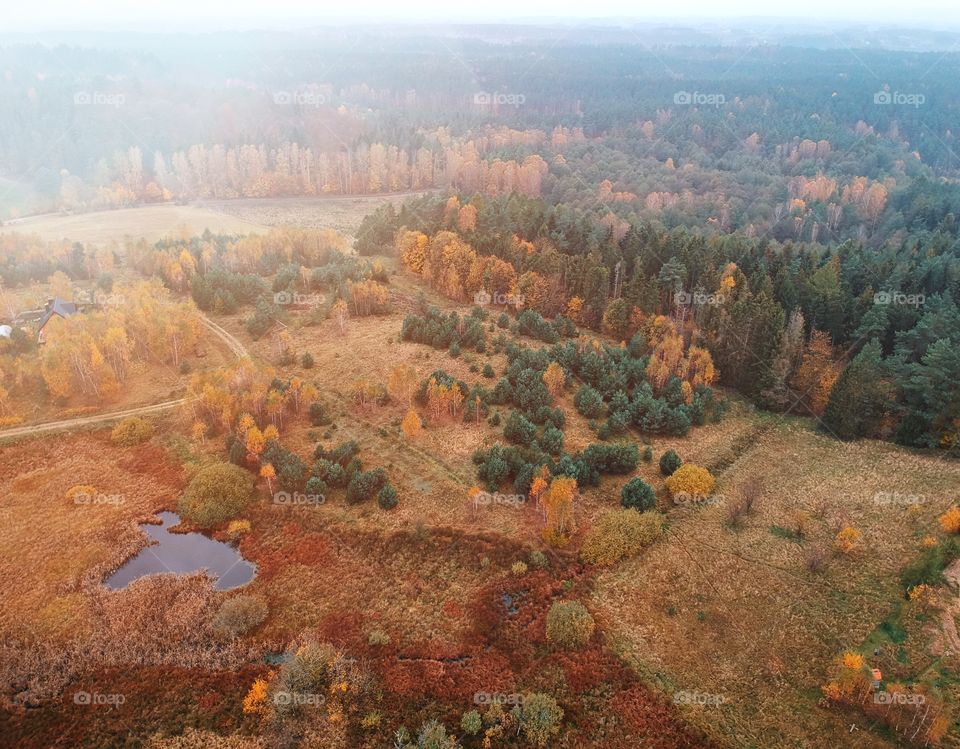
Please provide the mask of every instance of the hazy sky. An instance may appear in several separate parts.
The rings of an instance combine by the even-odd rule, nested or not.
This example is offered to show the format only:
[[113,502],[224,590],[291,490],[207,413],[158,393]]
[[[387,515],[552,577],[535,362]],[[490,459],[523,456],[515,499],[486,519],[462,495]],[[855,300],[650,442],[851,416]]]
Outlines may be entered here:
[[766,0],[692,0],[662,3],[644,2],[640,0],[592,0],[573,2],[561,0],[473,0],[469,3],[446,0],[357,0],[350,2],[323,0],[164,0],[158,4],[133,0],[31,0],[5,3],[0,24],[0,31],[76,28],[91,29],[144,28],[175,27],[202,20],[205,26],[247,27],[288,25],[299,18],[316,22],[341,20],[392,21],[500,20],[546,18],[632,18],[656,20],[679,20],[756,17],[794,17],[810,21],[845,20],[866,23],[906,23],[936,28],[941,25],[955,27],[960,23],[959,0],[912,0],[908,2],[885,0],[805,0],[801,3],[776,3]]

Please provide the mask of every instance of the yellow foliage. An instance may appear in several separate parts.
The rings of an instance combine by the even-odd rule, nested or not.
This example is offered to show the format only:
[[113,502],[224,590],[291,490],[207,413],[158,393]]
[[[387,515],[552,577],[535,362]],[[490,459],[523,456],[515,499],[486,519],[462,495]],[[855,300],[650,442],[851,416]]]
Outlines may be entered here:
[[851,526],[847,526],[839,531],[835,539],[835,546],[841,553],[848,554],[855,548],[861,536],[861,532]]
[[256,679],[244,699],[242,705],[243,712],[248,714],[252,713],[261,714],[265,713],[267,708],[268,686],[267,682],[262,679]]
[[939,519],[940,524],[944,531],[948,533],[955,534],[960,533],[960,506],[953,506],[942,515]]
[[580,552],[582,559],[588,563],[598,565],[611,565],[623,558],[635,556],[643,548],[652,543],[661,535],[664,517],[659,513],[654,511],[640,513],[633,509],[623,509],[605,514],[588,532]]
[[684,494],[694,497],[707,497],[712,494],[716,484],[715,478],[706,469],[691,463],[687,463],[678,468],[665,482],[668,489],[673,497]]
[[422,429],[422,423],[416,412],[411,408],[407,413],[402,422],[401,427],[405,435],[408,439],[412,439],[419,435]]

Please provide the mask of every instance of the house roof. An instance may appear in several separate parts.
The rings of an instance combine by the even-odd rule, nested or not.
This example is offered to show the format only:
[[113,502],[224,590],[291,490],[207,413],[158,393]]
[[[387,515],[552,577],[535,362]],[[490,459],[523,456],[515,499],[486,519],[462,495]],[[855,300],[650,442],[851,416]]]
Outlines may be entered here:
[[38,323],[38,329],[42,330],[45,325],[55,316],[65,318],[74,315],[77,311],[77,307],[75,303],[65,301],[58,298],[56,298],[48,302],[46,311]]

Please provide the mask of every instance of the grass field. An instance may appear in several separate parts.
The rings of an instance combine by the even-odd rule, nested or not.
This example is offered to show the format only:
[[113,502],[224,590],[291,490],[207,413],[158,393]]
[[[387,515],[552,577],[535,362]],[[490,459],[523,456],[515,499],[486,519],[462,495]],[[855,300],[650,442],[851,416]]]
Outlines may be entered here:
[[199,207],[163,204],[70,215],[50,214],[13,220],[5,223],[0,230],[36,234],[49,241],[65,239],[78,242],[98,244],[120,243],[127,238],[138,239],[142,237],[151,242],[186,231],[186,236],[201,234],[207,229],[214,233],[243,234],[266,231],[267,227],[250,220]]
[[[611,639],[639,671],[668,690],[686,690],[725,696],[724,706],[689,708],[688,717],[717,739],[737,735],[741,747],[811,747],[810,736],[839,738],[854,723],[859,730],[855,746],[891,746],[866,734],[866,722],[854,715],[843,716],[816,706],[830,661],[845,650],[857,650],[903,601],[897,574],[920,550],[921,538],[937,531],[936,517],[957,500],[960,466],[874,441],[845,445],[814,432],[807,420],[774,421],[719,477],[718,492],[730,496],[749,478],[762,479],[768,492],[739,532],[724,526],[724,505],[674,510],[669,535],[645,554],[600,576],[592,599]],[[880,656],[868,660],[909,683],[937,662],[918,627],[912,663],[888,639]],[[819,573],[807,571],[804,555],[814,546],[831,548],[834,535],[842,525],[852,525],[863,533],[860,548],[849,557],[833,556]],[[700,430],[676,447],[684,458],[709,464],[716,451],[702,444]],[[800,543],[775,532],[798,511],[809,514],[809,527]],[[878,491],[923,497],[915,511],[874,501]]]
[[345,196],[333,195],[308,198],[274,198],[203,201],[196,206],[267,226],[292,226],[316,228],[331,228],[345,235],[352,240],[363,218],[388,201],[398,207],[404,200],[422,193],[416,192],[403,193],[363,196]]

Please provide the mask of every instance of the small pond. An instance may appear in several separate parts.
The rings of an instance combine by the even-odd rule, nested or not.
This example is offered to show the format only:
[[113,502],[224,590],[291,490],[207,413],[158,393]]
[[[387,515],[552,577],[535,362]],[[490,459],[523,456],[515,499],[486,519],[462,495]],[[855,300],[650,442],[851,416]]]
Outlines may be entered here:
[[105,581],[105,585],[112,589],[123,589],[131,582],[144,576],[164,573],[187,574],[204,570],[216,580],[215,589],[221,591],[227,590],[244,585],[252,580],[256,570],[255,565],[243,558],[238,550],[228,544],[214,540],[200,533],[172,533],[168,530],[179,523],[178,514],[171,512],[158,513],[162,525],[146,524],[140,525],[152,542],[124,564]]

